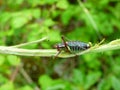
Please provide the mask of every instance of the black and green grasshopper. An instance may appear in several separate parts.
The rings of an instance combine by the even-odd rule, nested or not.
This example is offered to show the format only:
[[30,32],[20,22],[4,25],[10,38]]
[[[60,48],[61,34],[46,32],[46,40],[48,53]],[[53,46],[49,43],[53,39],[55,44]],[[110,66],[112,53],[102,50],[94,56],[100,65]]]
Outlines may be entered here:
[[64,37],[63,36],[61,37],[63,42],[58,44],[55,46],[58,51],[59,51],[57,55],[55,56],[58,56],[62,50],[72,53],[79,52],[87,49],[91,47],[92,46],[88,43],[77,41],[65,41]]

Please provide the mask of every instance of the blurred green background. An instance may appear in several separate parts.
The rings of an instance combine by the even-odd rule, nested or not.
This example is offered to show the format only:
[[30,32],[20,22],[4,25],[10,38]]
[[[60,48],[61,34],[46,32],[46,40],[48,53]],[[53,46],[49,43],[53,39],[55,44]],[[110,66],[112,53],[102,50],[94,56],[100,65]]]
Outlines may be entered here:
[[[49,49],[54,48],[54,44],[61,42],[61,35],[63,35],[70,40],[77,40],[87,42],[91,42],[94,44],[99,43],[105,37],[105,43],[120,38],[120,0],[79,0],[81,1],[73,0],[0,0],[0,46],[8,46],[20,44],[26,42],[37,40],[43,37],[49,36],[49,41],[44,41],[40,43],[22,47],[28,49]],[[120,53],[119,49],[114,51],[110,51],[106,52],[86,54],[81,56],[77,56],[72,58],[63,59],[59,58],[53,59],[53,57],[46,58],[36,57],[26,57],[10,55],[0,55],[0,90],[120,90]]]

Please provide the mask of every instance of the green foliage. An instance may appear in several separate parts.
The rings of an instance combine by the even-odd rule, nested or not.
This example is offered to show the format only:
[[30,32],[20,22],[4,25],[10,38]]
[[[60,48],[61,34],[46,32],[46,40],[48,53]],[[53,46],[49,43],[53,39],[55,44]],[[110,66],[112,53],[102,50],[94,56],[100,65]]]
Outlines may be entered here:
[[13,66],[16,66],[20,64],[20,58],[16,56],[12,55],[8,55],[7,58],[9,64]]
[[119,90],[120,88],[120,80],[114,76],[112,76],[112,85],[114,90]]
[[1,86],[0,89],[1,90],[14,90],[14,86],[12,82],[7,82],[7,83]]
[[1,74],[0,75],[0,79],[1,77],[0,83],[2,84],[3,83],[7,83],[8,81],[8,79]]
[[69,5],[67,0],[61,0],[57,2],[56,6],[61,9],[67,9]]
[[1,55],[0,56],[0,67],[5,61],[5,57]]
[[35,90],[28,85],[27,85],[25,86],[24,86],[17,90]]
[[[47,36],[48,40],[35,44],[25,46],[22,48],[33,49],[41,49],[54,48],[55,44],[61,42],[61,36],[63,35],[70,40],[78,41],[91,42],[94,44],[98,44],[104,37],[106,42],[111,41],[115,39],[111,44],[120,43],[116,39],[120,39],[120,2],[117,0],[58,0],[0,0],[0,45],[6,46],[10,46],[15,45],[26,42],[30,42]],[[95,54],[93,53],[84,55],[80,57],[70,58],[62,60],[57,58],[54,61],[53,58],[26,57],[20,57],[12,55],[0,55],[0,90],[33,90],[38,84],[40,89],[45,90],[120,90],[120,80],[120,54],[118,50],[104,53]],[[21,70],[17,72],[17,76],[12,75],[16,69],[16,66],[20,65],[22,64],[25,71],[23,74]],[[11,83],[11,77],[14,76],[15,80]],[[25,77],[26,73],[32,81]],[[48,75],[49,71],[51,73]]]
[[[86,66],[92,69],[97,70],[101,67],[101,63],[98,59],[99,56],[95,54],[87,54],[83,56],[85,59],[85,63],[88,65]],[[101,53],[101,55],[102,55],[102,54]],[[91,58],[91,59],[90,60],[90,58]]]
[[110,90],[111,86],[111,80],[109,76],[108,78],[106,78],[100,81],[100,83],[98,85],[98,90]]
[[73,77],[72,76],[73,80],[74,84],[75,82],[75,85],[76,83],[79,88],[85,90],[83,89],[88,90],[89,90],[91,86],[95,84],[100,78],[101,74],[100,72],[91,72],[86,75],[85,73],[79,70],[74,70]]
[[41,76],[39,79],[39,83],[41,86],[42,90],[71,90],[70,84],[67,82],[60,79],[52,80],[49,76],[45,75]]
[[11,27],[14,28],[19,28],[26,24],[27,23],[31,20],[33,19],[31,18],[36,18],[36,19],[40,17],[40,10],[36,8],[37,9],[25,10],[24,10],[20,12],[13,13],[11,16],[12,20],[11,18]]
[[99,72],[92,72],[94,73],[90,73],[86,76],[86,80],[85,89],[90,89],[90,87],[96,83],[99,79],[101,75],[101,73]]

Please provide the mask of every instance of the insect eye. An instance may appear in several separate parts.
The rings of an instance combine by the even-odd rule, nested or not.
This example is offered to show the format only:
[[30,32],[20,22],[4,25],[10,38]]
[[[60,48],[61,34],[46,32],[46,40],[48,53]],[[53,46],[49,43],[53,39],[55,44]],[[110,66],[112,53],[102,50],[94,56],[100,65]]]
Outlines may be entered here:
[[87,48],[90,48],[90,44],[87,44]]
[[90,48],[90,45],[88,44],[83,47],[86,49]]

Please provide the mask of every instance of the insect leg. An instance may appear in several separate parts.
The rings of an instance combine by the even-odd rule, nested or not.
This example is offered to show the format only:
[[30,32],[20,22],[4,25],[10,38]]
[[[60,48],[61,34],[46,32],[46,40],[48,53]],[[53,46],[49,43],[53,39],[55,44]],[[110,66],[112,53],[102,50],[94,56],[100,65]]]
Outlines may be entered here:
[[55,56],[54,60],[56,57],[57,59],[57,57],[61,52],[60,50]]
[[62,39],[64,44],[67,51],[70,52],[70,51],[66,42],[63,36],[61,37]]

